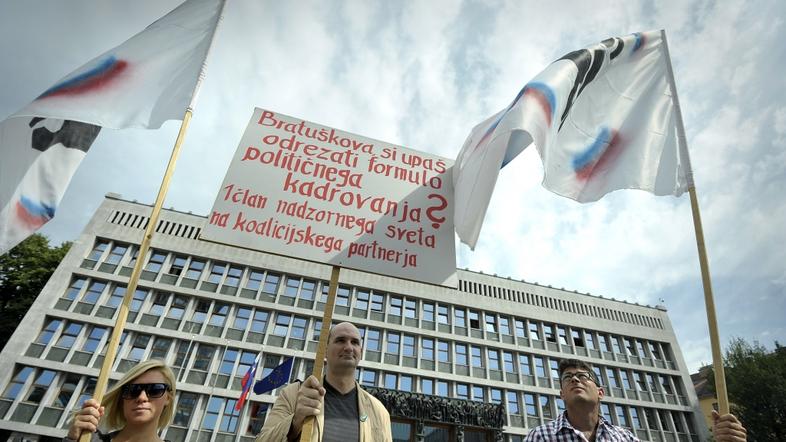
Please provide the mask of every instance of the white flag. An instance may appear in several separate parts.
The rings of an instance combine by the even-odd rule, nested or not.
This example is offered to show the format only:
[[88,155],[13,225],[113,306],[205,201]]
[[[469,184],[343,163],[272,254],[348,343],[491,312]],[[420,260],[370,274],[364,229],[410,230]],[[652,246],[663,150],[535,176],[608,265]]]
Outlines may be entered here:
[[73,175],[102,127],[118,129],[135,127],[157,129],[164,121],[182,119],[186,109],[192,106],[215,30],[220,19],[223,0],[192,0],[184,3],[122,44],[97,57],[72,73],[44,92],[30,104],[0,124],[0,253],[4,253],[51,219]]
[[474,248],[491,195],[500,169],[534,141],[544,167],[544,188],[580,202],[596,201],[609,192],[620,189],[641,189],[660,195],[680,195],[688,188],[690,171],[687,151],[677,135],[677,116],[668,73],[669,63],[661,31],[652,31],[606,40],[598,44],[568,54],[554,62],[527,84],[509,106],[474,128],[465,142],[454,167],[456,231],[463,242]]

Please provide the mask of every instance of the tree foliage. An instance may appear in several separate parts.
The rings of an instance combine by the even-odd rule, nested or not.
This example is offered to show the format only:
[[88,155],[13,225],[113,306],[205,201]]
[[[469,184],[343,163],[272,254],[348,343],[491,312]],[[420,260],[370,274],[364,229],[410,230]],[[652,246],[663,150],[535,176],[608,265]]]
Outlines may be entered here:
[[[786,441],[786,348],[775,342],[775,350],[771,352],[756,342],[752,345],[739,337],[731,341],[725,356],[725,372],[729,399],[733,413],[736,414],[748,431],[748,440],[753,442],[766,441]],[[710,382],[714,387],[714,377],[710,376]]]
[[0,348],[3,348],[13,332],[56,268],[71,246],[70,242],[64,243],[57,247],[50,247],[48,238],[39,234],[33,234],[5,254],[0,256]]

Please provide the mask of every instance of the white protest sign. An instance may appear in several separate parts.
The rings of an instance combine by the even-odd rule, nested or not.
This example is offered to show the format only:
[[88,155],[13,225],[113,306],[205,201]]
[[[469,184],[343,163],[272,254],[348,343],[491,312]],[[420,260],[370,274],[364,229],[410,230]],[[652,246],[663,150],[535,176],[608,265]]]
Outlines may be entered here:
[[452,173],[453,161],[257,108],[244,133],[201,235],[202,239],[407,279],[456,287]]

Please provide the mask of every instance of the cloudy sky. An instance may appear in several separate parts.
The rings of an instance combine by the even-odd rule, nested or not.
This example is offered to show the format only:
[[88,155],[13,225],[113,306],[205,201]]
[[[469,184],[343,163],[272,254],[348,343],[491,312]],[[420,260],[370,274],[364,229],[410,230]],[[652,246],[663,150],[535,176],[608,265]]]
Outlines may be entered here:
[[[667,30],[700,201],[723,345],[736,335],[772,347],[775,340],[786,341],[786,83],[785,1],[617,1],[595,2],[489,1],[333,2],[230,1],[165,206],[207,215],[254,106],[454,159],[471,127],[508,104],[528,80],[561,55],[612,36],[653,29]],[[459,246],[457,266],[644,304],[665,304],[691,371],[711,359],[698,262],[688,197],[656,197],[640,191],[617,191],[596,203],[582,205],[542,189],[542,165],[532,147],[502,171],[475,251]],[[0,119],[12,114],[76,67],[123,41],[176,6],[179,1],[1,1],[0,12]],[[180,123],[168,122],[159,131],[103,130],[73,180],[54,220],[42,230],[56,242],[75,239],[107,192],[152,204]]]

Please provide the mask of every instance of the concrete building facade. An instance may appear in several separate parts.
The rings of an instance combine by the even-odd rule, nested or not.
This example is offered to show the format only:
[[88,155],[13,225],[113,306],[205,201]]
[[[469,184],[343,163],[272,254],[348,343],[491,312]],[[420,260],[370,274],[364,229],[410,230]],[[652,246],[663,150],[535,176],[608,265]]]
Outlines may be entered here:
[[[555,418],[563,409],[556,370],[560,358],[577,358],[591,363],[607,392],[600,411],[613,423],[628,427],[644,441],[703,440],[707,433],[687,368],[665,309],[634,304],[460,269],[457,290],[342,268],[333,322],[352,321],[364,336],[363,360],[357,379],[364,385],[505,406],[504,440],[522,441],[528,429]],[[234,411],[242,377],[261,351],[258,379],[289,356],[296,357],[292,377],[303,379],[310,373],[319,333],[331,266],[198,240],[205,217],[169,210],[163,211],[144,268],[114,366],[113,380],[138,361],[153,358],[165,359],[176,372],[178,383],[176,416],[163,437],[173,441],[252,441],[277,393],[251,396],[239,414]],[[64,436],[69,413],[91,395],[116,313],[137,255],[136,251],[150,213],[150,206],[124,200],[110,193],[79,237],[7,344],[0,357],[0,429],[37,441]],[[394,420],[396,440],[432,440],[411,422]],[[482,430],[469,428],[460,436],[464,440],[489,440]]]

